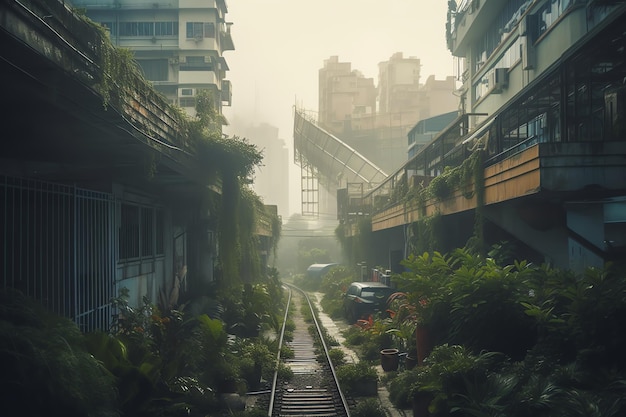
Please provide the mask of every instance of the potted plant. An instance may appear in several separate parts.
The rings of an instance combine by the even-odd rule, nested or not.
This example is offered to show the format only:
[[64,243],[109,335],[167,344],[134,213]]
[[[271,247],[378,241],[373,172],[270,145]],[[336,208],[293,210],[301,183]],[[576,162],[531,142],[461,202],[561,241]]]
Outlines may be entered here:
[[408,294],[401,292],[396,292],[389,297],[388,302],[388,309],[387,311],[389,315],[390,327],[386,332],[391,335],[396,348],[403,352],[409,353],[410,347],[414,347],[415,343],[415,334],[419,319],[415,307],[410,303]]
[[[414,364],[422,364],[424,359],[431,351],[433,344],[430,333],[430,324],[432,319],[433,311],[432,305],[430,299],[425,296],[420,296],[419,292],[410,293],[402,292],[397,292],[389,298],[389,307],[388,311],[392,321],[392,326],[388,331],[392,336],[398,346],[403,352],[407,352],[407,362],[414,366]],[[409,346],[413,347],[409,353]]]
[[406,303],[412,307],[412,315],[415,325],[415,338],[417,353],[418,365],[422,365],[425,358],[429,355],[435,344],[436,338],[433,333],[441,321],[445,322],[449,309],[449,295],[450,291],[449,284],[454,273],[454,258],[444,256],[437,252],[430,253],[426,252],[420,256],[411,255],[402,262],[408,271],[395,275],[392,279],[400,290],[406,294]]
[[373,396],[377,394],[378,390],[378,375],[375,368],[366,362],[360,361],[360,362],[347,364],[337,367],[336,372],[342,389],[348,394],[360,396]]
[[399,350],[395,348],[388,348],[380,350],[380,354],[381,366],[385,372],[396,371],[399,365]]

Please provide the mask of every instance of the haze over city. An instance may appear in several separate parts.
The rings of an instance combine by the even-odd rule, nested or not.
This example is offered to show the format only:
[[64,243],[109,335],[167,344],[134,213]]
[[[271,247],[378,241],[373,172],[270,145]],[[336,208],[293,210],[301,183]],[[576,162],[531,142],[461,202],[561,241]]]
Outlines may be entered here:
[[441,79],[453,74],[453,59],[445,44],[446,1],[420,2],[405,0],[390,0],[384,3],[371,0],[334,0],[301,1],[269,0],[261,2],[234,0],[229,3],[227,20],[234,23],[231,28],[236,50],[224,54],[230,69],[227,75],[233,86],[233,107],[224,107],[224,114],[232,124],[224,129],[226,134],[243,137],[246,126],[266,123],[279,129],[278,135],[289,149],[290,177],[290,192],[289,213],[298,213],[300,209],[300,170],[293,162],[293,105],[316,112],[318,105],[318,71],[329,57],[338,56],[340,62],[351,62],[353,70],[358,70],[378,84],[378,62],[387,61],[395,52],[402,52],[405,57],[416,57],[422,61],[421,82],[431,75]]

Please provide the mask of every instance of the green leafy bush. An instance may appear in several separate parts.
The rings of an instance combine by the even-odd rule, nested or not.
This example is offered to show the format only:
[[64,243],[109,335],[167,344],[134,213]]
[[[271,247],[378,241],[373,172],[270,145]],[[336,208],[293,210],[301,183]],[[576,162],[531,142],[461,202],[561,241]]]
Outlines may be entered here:
[[[368,390],[371,384],[376,384],[378,381],[378,376],[375,368],[365,361],[361,361],[356,363],[348,363],[337,367],[336,370],[337,377],[343,391],[349,394],[362,395],[366,395],[364,390]],[[368,395],[372,395],[370,392]]]
[[342,350],[338,348],[331,348],[329,351],[329,356],[333,365],[333,366],[337,367],[346,363],[345,360],[345,352]]
[[379,400],[375,398],[367,398],[357,402],[355,409],[351,412],[351,416],[356,417],[386,417],[386,412]]
[[113,377],[85,348],[85,341],[82,333],[72,321],[49,312],[38,303],[16,290],[5,289],[0,292],[0,363],[2,387],[0,395],[3,410],[21,415],[38,416],[48,415],[52,412],[60,415],[83,416],[118,416],[118,398]]

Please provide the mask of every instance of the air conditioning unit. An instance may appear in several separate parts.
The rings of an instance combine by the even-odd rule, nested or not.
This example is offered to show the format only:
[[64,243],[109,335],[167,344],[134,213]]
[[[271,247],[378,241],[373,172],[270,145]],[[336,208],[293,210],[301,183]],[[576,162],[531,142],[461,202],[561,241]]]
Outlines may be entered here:
[[203,34],[201,33],[198,33],[194,34],[194,40],[197,42],[202,41],[203,37]]
[[168,63],[172,65],[176,65],[179,64],[179,58],[177,57],[173,57],[168,59]]
[[179,56],[178,58],[178,62],[181,64],[185,64],[186,62],[186,56]]
[[522,40],[521,48],[522,68],[523,70],[527,70],[534,69],[536,65],[536,55],[534,46],[532,45],[528,36],[525,36],[521,38]]
[[508,87],[508,68],[496,68],[490,72],[489,77],[489,86],[492,94],[498,94]]

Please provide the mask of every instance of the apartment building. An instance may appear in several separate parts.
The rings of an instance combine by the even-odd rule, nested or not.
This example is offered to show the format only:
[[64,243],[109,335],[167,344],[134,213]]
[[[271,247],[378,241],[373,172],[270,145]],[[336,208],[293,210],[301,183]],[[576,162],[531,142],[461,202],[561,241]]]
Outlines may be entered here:
[[319,92],[318,101],[319,123],[323,128],[336,135],[342,135],[354,131],[371,130],[375,127],[376,113],[377,90],[373,78],[367,78],[358,70],[352,70],[351,63],[347,62],[339,62],[338,56],[332,56],[324,62],[324,67],[319,70],[319,80],[318,84]]
[[225,0],[152,0],[148,1],[134,0],[72,0],[73,5],[78,8],[84,8],[89,18],[104,25],[110,33],[112,43],[120,47],[132,50],[136,60],[140,66],[146,79],[152,82],[156,89],[164,95],[170,103],[177,104],[191,115],[195,114],[196,95],[199,90],[206,89],[210,91],[215,101],[215,107],[221,115],[222,106],[230,106],[232,101],[231,82],[225,78],[229,69],[223,53],[235,49],[231,34],[231,23],[226,21],[227,7]]
[[458,115],[458,111],[453,111],[420,120],[408,133],[408,144],[407,151],[409,160],[416,155],[418,151],[433,140],[437,134],[443,130],[457,119]]
[[[486,166],[503,167],[507,160],[524,157],[526,150],[538,153],[540,179],[537,186],[525,194],[534,196],[532,203],[501,205],[497,214],[487,206],[486,214],[495,222],[535,248],[556,264],[576,269],[586,266],[601,266],[605,261],[620,258],[626,250],[626,177],[623,162],[626,139],[626,62],[624,58],[626,43],[626,6],[623,1],[597,0],[468,0],[448,3],[447,46],[458,60],[462,82],[461,101],[463,113],[469,115],[470,133],[462,143],[486,149]],[[486,200],[501,201],[505,194],[486,194]],[[523,219],[517,224],[506,218]]]
[[245,137],[253,138],[252,142],[263,152],[263,165],[255,168],[254,177],[254,183],[251,185],[257,195],[261,197],[266,204],[276,205],[278,214],[284,218],[289,217],[289,150],[286,146],[285,141],[279,137],[279,128],[266,123],[262,123],[257,125],[247,125],[242,131],[242,136]]
[[405,162],[407,158],[406,138],[408,133],[418,121],[441,114],[458,110],[458,98],[455,94],[456,81],[452,75],[438,81],[434,75],[430,75],[425,82],[421,82],[421,60],[415,57],[404,57],[402,52],[396,52],[388,60],[379,63],[378,84],[376,85],[373,78],[366,78],[359,70],[353,70],[350,62],[340,62],[336,55],[324,61],[324,67],[319,70],[319,125],[357,151],[386,172],[392,172]]

